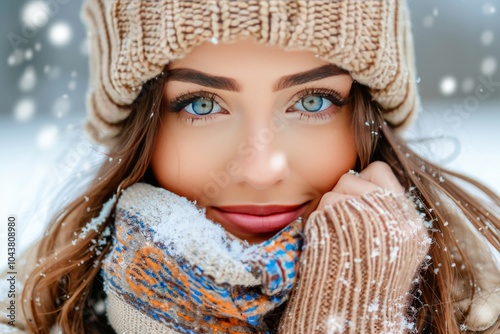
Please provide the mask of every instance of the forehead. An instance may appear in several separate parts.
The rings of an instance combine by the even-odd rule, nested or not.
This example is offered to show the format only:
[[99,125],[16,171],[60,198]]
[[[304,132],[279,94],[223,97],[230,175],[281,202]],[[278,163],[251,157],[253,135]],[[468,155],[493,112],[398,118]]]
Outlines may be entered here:
[[312,52],[306,51],[287,51],[278,47],[262,44],[250,39],[245,39],[229,44],[215,44],[206,42],[192,49],[184,58],[170,62],[168,69],[185,68],[189,68],[213,74],[235,78],[237,75],[252,74],[261,76],[266,73],[274,73],[277,75],[284,75],[316,68],[329,63],[316,57]]

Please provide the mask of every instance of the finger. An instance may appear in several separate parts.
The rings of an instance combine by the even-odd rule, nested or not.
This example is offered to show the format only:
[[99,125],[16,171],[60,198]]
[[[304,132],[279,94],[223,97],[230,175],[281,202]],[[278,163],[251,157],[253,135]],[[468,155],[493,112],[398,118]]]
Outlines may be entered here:
[[349,173],[341,176],[341,177],[335,186],[332,191],[342,194],[354,196],[359,196],[381,189],[378,185],[367,180],[359,176]]
[[404,188],[399,182],[397,178],[388,164],[380,161],[377,161],[370,164],[363,170],[359,174],[360,178],[374,184],[383,189],[393,191],[397,193],[404,193]]
[[342,194],[331,191],[325,194],[324,194],[318,205],[317,209],[322,209],[327,205],[333,205],[338,202],[348,199],[353,198],[354,196]]

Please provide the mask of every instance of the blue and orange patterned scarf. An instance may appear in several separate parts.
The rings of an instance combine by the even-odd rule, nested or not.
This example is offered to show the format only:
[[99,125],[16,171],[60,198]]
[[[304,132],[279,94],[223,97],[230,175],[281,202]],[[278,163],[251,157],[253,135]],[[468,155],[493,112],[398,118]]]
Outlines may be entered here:
[[116,208],[112,248],[103,263],[102,272],[105,282],[105,289],[114,293],[137,310],[181,333],[225,332],[242,333],[270,332],[265,319],[287,300],[295,282],[302,240],[300,219],[294,222],[271,239],[257,245],[250,245],[230,235],[219,225],[207,219],[201,209],[187,199],[160,188],[138,183],[123,191]]

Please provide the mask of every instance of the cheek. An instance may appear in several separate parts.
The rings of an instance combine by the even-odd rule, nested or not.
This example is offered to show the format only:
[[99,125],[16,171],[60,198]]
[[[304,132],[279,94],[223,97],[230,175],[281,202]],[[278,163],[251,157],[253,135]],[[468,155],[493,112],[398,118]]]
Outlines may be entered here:
[[323,127],[302,135],[302,140],[294,145],[296,172],[303,180],[307,184],[317,192],[322,195],[327,192],[331,191],[341,176],[349,170],[355,167],[357,159],[357,153],[355,143],[349,121],[346,126],[333,129],[330,127]]
[[166,189],[192,200],[197,199],[202,192],[204,188],[210,188],[210,170],[217,170],[218,163],[223,159],[219,156],[219,150],[210,150],[211,145],[216,145],[204,136],[197,136],[196,132],[190,131],[180,131],[178,127],[170,127],[166,124],[159,132],[156,138],[151,164],[154,175],[160,186]]

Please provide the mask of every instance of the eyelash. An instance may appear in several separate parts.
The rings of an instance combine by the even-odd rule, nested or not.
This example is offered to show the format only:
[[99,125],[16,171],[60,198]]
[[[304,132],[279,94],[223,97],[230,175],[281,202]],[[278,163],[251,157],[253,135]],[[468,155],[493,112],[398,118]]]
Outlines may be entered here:
[[[324,88],[306,88],[299,92],[292,97],[294,101],[291,107],[287,107],[287,111],[301,100],[308,96],[317,96],[326,99],[332,103],[332,106],[325,110],[318,112],[310,112],[298,110],[300,113],[299,119],[309,122],[314,121],[325,121],[333,114],[335,114],[340,111],[342,107],[349,103],[350,98],[342,98],[340,93],[335,90]],[[217,101],[219,98],[215,93],[202,90],[200,91],[182,93],[171,100],[168,104],[171,111],[175,113],[179,113],[190,104],[201,98],[213,101],[220,105]],[[211,114],[196,116],[186,112],[190,116],[184,117],[187,124],[193,124],[201,122],[204,124],[210,122],[218,114],[226,114],[228,113],[223,111],[213,114]],[[333,107],[335,110],[329,113],[325,111]]]

